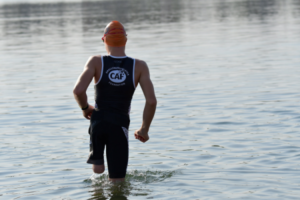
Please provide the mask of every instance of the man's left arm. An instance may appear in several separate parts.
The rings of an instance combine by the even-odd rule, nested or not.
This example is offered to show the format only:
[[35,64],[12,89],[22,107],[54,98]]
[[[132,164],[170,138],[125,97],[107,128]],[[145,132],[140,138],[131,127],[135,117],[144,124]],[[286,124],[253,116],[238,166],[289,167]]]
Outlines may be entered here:
[[83,111],[83,115],[86,119],[90,120],[91,115],[94,108],[93,106],[89,105],[88,104],[88,100],[86,92],[87,89],[95,74],[95,57],[90,57],[86,64],[82,73],[79,77],[77,81],[73,90],[73,93],[76,100],[80,108],[84,108],[88,106],[88,108],[84,110]]

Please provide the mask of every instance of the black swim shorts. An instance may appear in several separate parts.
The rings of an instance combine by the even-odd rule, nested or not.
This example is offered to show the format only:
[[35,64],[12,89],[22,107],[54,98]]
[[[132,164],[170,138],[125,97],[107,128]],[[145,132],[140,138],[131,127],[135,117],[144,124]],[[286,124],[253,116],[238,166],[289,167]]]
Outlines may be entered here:
[[112,123],[104,119],[91,119],[91,124],[89,129],[90,139],[90,154],[87,163],[91,164],[100,165],[104,164],[104,149],[106,146],[106,154],[108,167],[109,177],[112,178],[124,178],[126,175],[126,173],[128,162],[129,149],[128,144],[128,126],[126,127]]

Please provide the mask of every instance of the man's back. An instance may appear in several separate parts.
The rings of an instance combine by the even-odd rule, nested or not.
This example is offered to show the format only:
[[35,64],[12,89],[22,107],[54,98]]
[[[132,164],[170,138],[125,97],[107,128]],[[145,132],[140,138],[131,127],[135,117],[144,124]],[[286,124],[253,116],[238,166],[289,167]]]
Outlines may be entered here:
[[98,81],[95,85],[95,110],[104,110],[125,115],[129,115],[131,104],[132,97],[134,93],[135,89],[134,70],[135,72],[135,59],[126,56],[122,57],[108,56],[101,56],[101,72],[100,77]]
[[[145,61],[137,59],[135,59],[135,72],[134,70],[135,87],[137,87],[140,82],[141,76],[142,78],[142,84],[148,84],[149,81],[151,81],[150,78],[149,69]],[[96,55],[98,56],[93,56],[89,59],[88,63],[89,63],[94,66],[95,70],[94,76],[94,82],[96,85],[99,80],[101,75],[102,67],[101,55]]]

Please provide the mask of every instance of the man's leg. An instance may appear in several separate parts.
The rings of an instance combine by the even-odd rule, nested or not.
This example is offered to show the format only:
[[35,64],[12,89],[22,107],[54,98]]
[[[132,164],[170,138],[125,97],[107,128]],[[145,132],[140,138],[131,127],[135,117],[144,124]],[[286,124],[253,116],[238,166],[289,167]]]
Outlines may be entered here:
[[126,179],[124,178],[109,178],[109,180],[115,183],[120,182],[122,182]]
[[[104,172],[105,170],[105,166],[103,165],[93,165],[93,169],[94,173],[100,174]],[[125,178],[109,178],[110,181],[115,182],[121,182],[125,180]]]
[[128,138],[127,128],[122,127],[111,124],[109,136],[107,141],[106,152],[108,167],[109,175],[109,179],[113,182],[117,182],[124,181],[125,179],[128,162],[128,153],[129,155],[128,141],[127,136]]

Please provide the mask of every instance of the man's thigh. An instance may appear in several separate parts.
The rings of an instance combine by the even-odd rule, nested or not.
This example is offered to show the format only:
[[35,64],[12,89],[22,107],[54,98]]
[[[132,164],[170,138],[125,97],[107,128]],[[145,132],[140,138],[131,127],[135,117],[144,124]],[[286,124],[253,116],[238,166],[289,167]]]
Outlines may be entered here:
[[107,160],[109,173],[109,177],[112,178],[123,178],[126,176],[126,172],[128,163],[129,148],[128,147],[128,133],[127,128],[125,128],[120,126],[112,125],[110,129],[109,135],[106,147]]
[[92,122],[90,128],[90,154],[87,163],[97,165],[103,165],[104,163],[104,158],[103,153],[104,155],[104,150],[106,142],[106,138],[105,135],[107,131],[107,127],[105,123],[101,121],[94,121],[96,122]]

